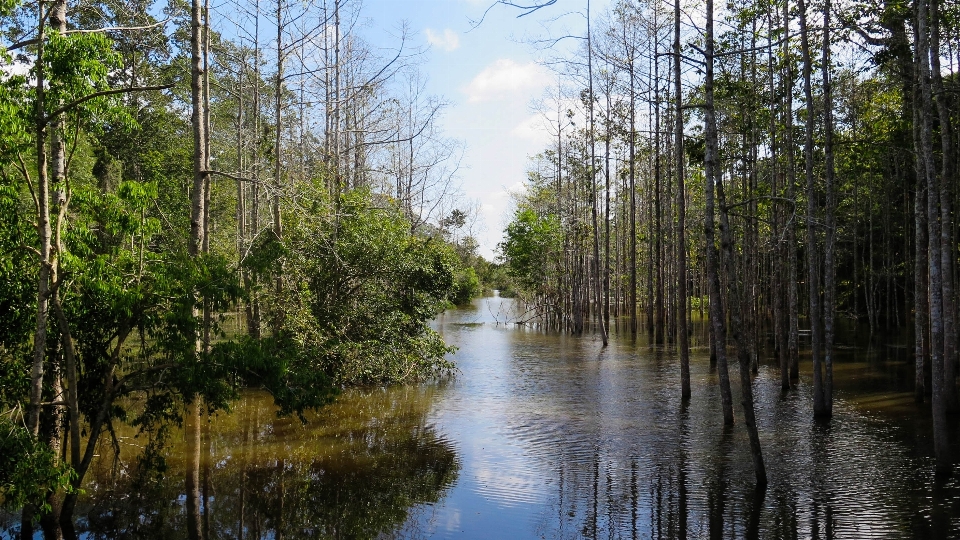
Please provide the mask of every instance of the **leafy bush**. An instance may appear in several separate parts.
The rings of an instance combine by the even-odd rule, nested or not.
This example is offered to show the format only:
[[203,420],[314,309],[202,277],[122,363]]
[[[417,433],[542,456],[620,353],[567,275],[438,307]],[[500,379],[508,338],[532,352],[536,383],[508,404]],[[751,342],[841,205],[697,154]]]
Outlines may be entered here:
[[439,375],[453,366],[444,356],[451,351],[436,332],[429,328],[428,322],[443,309],[456,287],[457,256],[443,242],[410,234],[410,224],[390,203],[379,207],[367,191],[353,191],[342,195],[335,206],[321,199],[309,214],[303,216],[287,231],[282,247],[265,243],[257,248],[258,267],[250,270],[259,273],[282,265],[283,297],[273,304],[283,310],[275,315],[291,343],[311,352],[316,364],[311,368],[321,370],[338,383],[374,384],[404,382]]

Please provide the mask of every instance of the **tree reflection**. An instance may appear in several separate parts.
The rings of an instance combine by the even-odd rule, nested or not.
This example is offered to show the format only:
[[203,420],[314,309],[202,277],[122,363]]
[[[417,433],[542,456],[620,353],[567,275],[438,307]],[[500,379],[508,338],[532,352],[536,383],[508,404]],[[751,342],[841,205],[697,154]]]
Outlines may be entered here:
[[[324,411],[302,429],[297,421],[276,418],[265,400],[248,397],[235,414],[215,420],[204,445],[206,452],[203,468],[204,528],[209,531],[207,538],[371,538],[393,531],[404,523],[412,506],[437,502],[456,479],[461,468],[453,447],[425,422],[432,391],[421,389],[377,391],[361,400],[346,399]],[[135,480],[120,481],[115,491],[92,486],[78,533],[89,538],[152,538],[168,540],[185,537],[185,500],[177,462],[156,480],[137,485]]]

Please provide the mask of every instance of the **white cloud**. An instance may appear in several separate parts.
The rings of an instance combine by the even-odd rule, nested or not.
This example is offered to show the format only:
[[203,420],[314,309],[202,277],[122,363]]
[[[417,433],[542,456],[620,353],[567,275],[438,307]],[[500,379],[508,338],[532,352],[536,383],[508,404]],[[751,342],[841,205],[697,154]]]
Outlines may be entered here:
[[425,31],[426,38],[429,44],[448,52],[452,52],[460,47],[460,42],[458,34],[450,29],[444,29],[441,34],[432,29],[428,28]]
[[510,59],[500,59],[485,68],[466,85],[463,90],[468,97],[468,101],[473,103],[508,97],[518,94],[538,95],[541,90],[553,81],[545,69],[533,62],[520,64]]
[[[541,114],[535,114],[529,116],[511,129],[510,133],[512,135],[539,146],[543,146],[552,141],[552,136],[546,120]],[[553,127],[554,131],[557,128]]]

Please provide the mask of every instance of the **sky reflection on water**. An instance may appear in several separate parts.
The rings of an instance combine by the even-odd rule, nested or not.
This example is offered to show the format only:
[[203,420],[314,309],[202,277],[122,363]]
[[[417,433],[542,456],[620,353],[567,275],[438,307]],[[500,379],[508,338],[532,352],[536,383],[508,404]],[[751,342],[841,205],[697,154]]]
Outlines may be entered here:
[[[680,402],[678,361],[673,351],[615,334],[605,350],[593,336],[577,338],[506,323],[512,301],[485,297],[471,308],[446,312],[434,324],[457,348],[458,374],[449,380],[420,386],[349,391],[302,426],[297,419],[277,419],[267,396],[248,392],[232,413],[217,415],[211,424],[204,472],[210,538],[772,538],[960,538],[960,488],[955,480],[934,486],[930,414],[912,404],[910,351],[898,341],[879,343],[848,334],[836,371],[837,402],[830,423],[814,423],[807,375],[795,390],[781,393],[776,365],[762,365],[754,383],[759,427],[771,484],[765,492],[756,492],[744,428],[722,429],[716,373],[711,371],[701,335],[693,336],[692,399],[685,407]],[[83,538],[184,538],[184,505],[180,434],[174,433],[167,470],[160,475],[141,476],[132,457],[144,442],[121,432],[123,462],[118,467],[105,449],[78,513]],[[5,515],[0,530],[16,527],[16,516]]]

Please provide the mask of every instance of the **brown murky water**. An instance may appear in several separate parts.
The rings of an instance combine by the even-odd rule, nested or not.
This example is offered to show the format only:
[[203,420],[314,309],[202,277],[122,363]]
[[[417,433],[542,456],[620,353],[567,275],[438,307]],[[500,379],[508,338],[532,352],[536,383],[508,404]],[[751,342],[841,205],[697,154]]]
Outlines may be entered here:
[[[679,370],[674,352],[616,336],[605,350],[594,337],[577,338],[497,323],[511,308],[510,300],[485,297],[468,309],[445,312],[434,324],[457,347],[458,375],[451,380],[422,386],[347,392],[336,404],[310,417],[308,424],[277,418],[267,396],[249,392],[230,415],[219,414],[211,424],[207,466],[203,471],[210,538],[878,538],[960,538],[960,486],[956,481],[934,486],[930,416],[911,402],[912,367],[905,341],[887,337],[882,343],[850,335],[836,370],[837,401],[832,422],[814,423],[807,376],[795,390],[782,394],[775,365],[762,365],[755,381],[758,418],[771,486],[763,493],[755,492],[746,435],[741,426],[722,430],[716,376],[703,349],[696,349],[692,358],[693,398],[685,408],[679,401]],[[116,469],[112,459],[103,459],[87,490],[79,526],[86,538],[184,538],[183,475],[175,443],[167,470],[155,479],[139,477],[132,463]],[[125,454],[143,442],[127,437]]]

